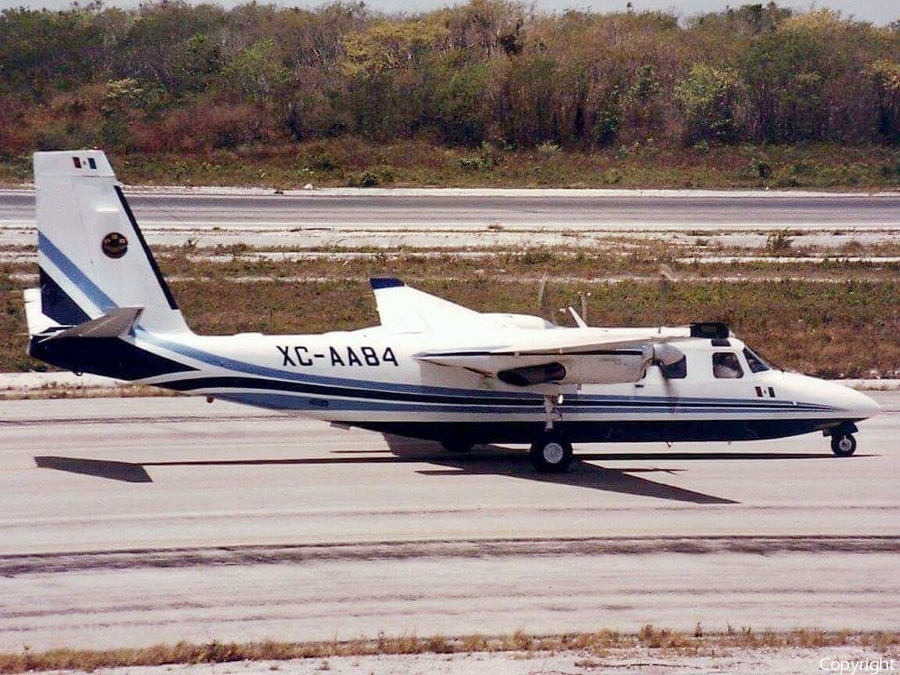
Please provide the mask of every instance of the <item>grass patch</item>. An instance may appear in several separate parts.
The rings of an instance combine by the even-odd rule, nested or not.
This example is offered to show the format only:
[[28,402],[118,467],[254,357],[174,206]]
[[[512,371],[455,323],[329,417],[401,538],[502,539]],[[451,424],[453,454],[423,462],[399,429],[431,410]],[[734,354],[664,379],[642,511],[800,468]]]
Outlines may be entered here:
[[895,653],[900,642],[900,632],[836,632],[806,629],[785,632],[757,631],[747,628],[697,636],[647,624],[634,634],[603,630],[595,632],[554,635],[534,635],[519,631],[511,635],[489,637],[473,635],[452,638],[441,636],[424,637],[408,636],[391,637],[381,634],[376,639],[318,642],[277,642],[227,643],[215,641],[204,644],[179,643],[175,645],[160,645],[139,649],[121,649],[104,651],[63,649],[38,652],[27,648],[18,653],[0,654],[0,673],[12,675],[37,671],[73,671],[92,672],[102,668],[227,663],[241,661],[279,661],[357,656],[508,652],[527,653],[573,651],[589,656],[605,656],[612,650],[650,649],[661,657],[703,654],[708,655],[725,655],[730,650],[745,650],[861,646],[876,649],[883,655]]
[[[673,147],[659,153],[658,148],[632,144],[593,150],[565,149],[546,144],[533,149],[500,148],[485,144],[478,149],[444,146],[421,138],[381,144],[353,136],[274,145],[242,145],[232,149],[197,149],[189,154],[116,151],[112,159],[120,179],[127,184],[166,185],[256,186],[283,189],[300,188],[309,183],[319,186],[393,187],[420,186],[466,187],[659,188],[793,188],[862,191],[899,189],[900,183],[896,151],[889,146],[871,145],[847,146],[827,143],[757,146],[719,146],[703,149]],[[0,165],[0,184],[14,184],[31,181],[30,155],[15,155]]]
[[[490,146],[475,152],[465,148],[442,147],[420,139],[382,145],[352,137],[307,142],[284,148],[261,147],[234,151],[218,151],[192,156],[127,155],[121,158],[123,179],[135,184],[236,185],[294,188],[310,183],[322,186],[389,186],[631,188],[783,188],[863,190],[900,188],[900,175],[883,168],[896,162],[896,154],[890,147],[827,145],[754,147],[749,158],[747,148],[736,146],[715,147],[704,153],[678,147],[662,154],[618,147],[592,151],[560,150],[549,155],[539,148],[532,150],[501,149]],[[768,171],[748,170],[748,165],[767,167]]]

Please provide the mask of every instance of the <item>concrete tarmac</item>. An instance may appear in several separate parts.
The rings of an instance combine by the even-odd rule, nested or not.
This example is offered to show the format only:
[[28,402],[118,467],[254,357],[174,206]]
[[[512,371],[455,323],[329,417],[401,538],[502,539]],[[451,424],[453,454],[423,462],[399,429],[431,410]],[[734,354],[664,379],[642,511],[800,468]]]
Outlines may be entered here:
[[[189,246],[197,251],[245,244],[266,251],[290,249],[419,248],[429,249],[516,248],[526,246],[607,247],[613,239],[668,241],[678,245],[691,244],[700,236],[716,246],[764,248],[771,231],[790,230],[794,247],[824,247],[845,255],[845,248],[894,242],[900,229],[900,201],[897,194],[833,194],[804,192],[628,190],[367,189],[335,188],[278,194],[258,189],[232,189],[126,188],[126,193],[150,245]],[[33,191],[0,189],[0,250],[2,260],[28,261],[34,254],[20,250],[35,244]]]
[[433,190],[405,191],[383,190],[374,195],[365,191],[325,190],[302,194],[254,197],[137,197],[136,212],[138,219],[160,224],[180,220],[195,223],[225,223],[225,227],[256,221],[272,227],[341,228],[363,227],[388,232],[399,229],[435,230],[443,228],[477,232],[491,226],[509,229],[622,232],[648,230],[688,231],[698,229],[728,230],[793,228],[801,231],[842,230],[896,230],[900,224],[900,201],[896,195],[820,195],[786,194],[769,198],[763,193],[685,193],[672,191],[534,190],[493,190],[473,191]]
[[[415,226],[427,228],[443,225],[464,229],[479,229],[493,221],[528,228],[546,225],[611,229],[659,228],[690,229],[705,225],[718,230],[746,226],[777,228],[787,225],[801,229],[861,228],[895,229],[900,223],[900,201],[897,194],[781,192],[771,191],[495,189],[369,189],[331,188],[275,194],[259,189],[218,189],[141,188],[127,187],[125,191],[139,221],[148,223],[245,224],[341,226],[364,225],[381,229]],[[0,190],[0,222],[34,222],[33,190]]]
[[535,474],[521,449],[483,448],[464,456],[449,455],[432,444],[328,427],[322,423],[202,399],[156,398],[10,401],[0,411],[0,649],[134,646],[185,640],[328,639],[390,634],[445,635],[639,628],[647,623],[690,631],[699,622],[709,632],[737,628],[896,629],[896,598],[900,596],[900,446],[900,393],[874,393],[885,413],[862,424],[856,457],[835,459],[821,435],[754,443],[581,445],[571,473],[551,477]]

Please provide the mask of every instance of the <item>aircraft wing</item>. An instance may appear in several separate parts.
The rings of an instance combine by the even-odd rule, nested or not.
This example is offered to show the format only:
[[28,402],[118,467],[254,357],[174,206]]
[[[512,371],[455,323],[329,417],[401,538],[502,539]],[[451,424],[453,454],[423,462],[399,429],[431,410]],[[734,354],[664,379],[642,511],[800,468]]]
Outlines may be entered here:
[[433,351],[420,354],[415,357],[421,362],[442,366],[460,368],[518,386],[527,386],[550,383],[561,384],[608,384],[633,382],[641,378],[647,366],[654,361],[670,364],[679,360],[684,354],[676,347],[641,336],[629,339],[618,336],[614,339],[601,339],[586,337],[581,329],[561,329],[531,334],[528,343],[479,349]]
[[[493,344],[422,352],[415,357],[420,363],[466,370],[518,386],[542,384],[606,384],[632,382],[641,378],[649,362],[658,361],[669,363],[679,360],[683,354],[675,347],[664,344],[664,338],[649,335],[647,331],[605,333],[603,329],[588,328],[581,323],[581,328],[556,328],[539,317],[516,315],[483,314],[407,286],[400,280],[389,278],[371,279],[382,327],[394,333],[444,332],[451,333],[470,332],[475,340],[487,329]],[[496,338],[505,335],[512,337],[509,343],[497,343]]]

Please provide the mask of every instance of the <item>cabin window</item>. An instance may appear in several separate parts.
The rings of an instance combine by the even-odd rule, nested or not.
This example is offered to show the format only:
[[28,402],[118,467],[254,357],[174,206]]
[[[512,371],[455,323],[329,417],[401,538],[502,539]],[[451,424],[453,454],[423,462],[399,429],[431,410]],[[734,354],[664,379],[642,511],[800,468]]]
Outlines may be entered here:
[[753,373],[757,373],[770,370],[769,365],[760,357],[751,350],[745,347],[743,353],[747,362],[748,366]]
[[722,379],[735,379],[743,377],[743,371],[737,356],[734,352],[716,352],[712,355],[713,369],[714,377]]

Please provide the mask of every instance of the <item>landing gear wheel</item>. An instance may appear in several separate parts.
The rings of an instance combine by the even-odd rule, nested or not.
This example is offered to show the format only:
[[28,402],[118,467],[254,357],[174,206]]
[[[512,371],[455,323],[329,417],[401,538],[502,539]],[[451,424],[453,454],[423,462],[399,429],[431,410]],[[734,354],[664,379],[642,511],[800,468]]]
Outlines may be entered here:
[[473,449],[474,444],[464,439],[457,439],[446,439],[441,441],[441,445],[446,452],[456,454],[468,453]]
[[530,452],[531,461],[537,471],[543,473],[564,472],[573,460],[573,450],[572,445],[563,439],[556,436],[545,436],[533,443]]
[[831,448],[834,455],[840,457],[848,457],[853,455],[857,446],[857,442],[854,436],[849,434],[832,436],[831,441]]

